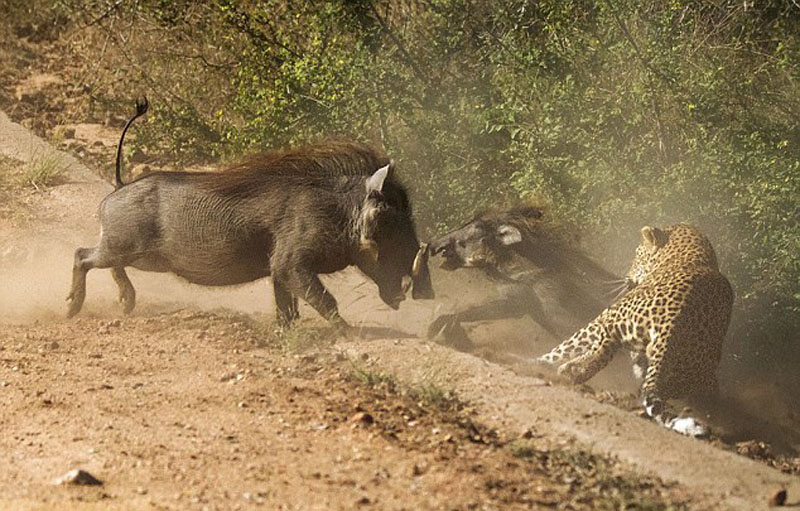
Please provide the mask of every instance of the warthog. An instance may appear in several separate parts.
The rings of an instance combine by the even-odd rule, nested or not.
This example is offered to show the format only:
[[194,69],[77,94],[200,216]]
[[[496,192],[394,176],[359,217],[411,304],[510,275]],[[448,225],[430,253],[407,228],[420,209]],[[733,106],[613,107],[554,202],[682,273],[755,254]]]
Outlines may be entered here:
[[[579,250],[554,228],[541,219],[543,211],[536,207],[524,205],[507,209],[484,212],[462,227],[430,243],[430,253],[444,255],[443,269],[452,270],[464,267],[480,268],[497,284],[500,298],[437,317],[428,327],[428,338],[444,335],[446,341],[462,349],[470,348],[471,343],[460,327],[460,323],[528,316],[555,337],[560,339],[594,317],[608,305],[624,286],[624,281],[606,271]],[[556,309],[564,320],[559,322],[553,320]]]
[[286,325],[298,317],[297,297],[302,298],[334,325],[347,326],[338,313],[336,300],[319,281],[318,274],[333,273],[353,264],[377,284],[381,300],[396,310],[413,282],[413,298],[434,297],[427,266],[427,250],[420,248],[406,190],[393,176],[393,163],[371,147],[354,141],[330,141],[315,145],[254,155],[221,172],[157,172],[123,185],[120,174],[121,149],[126,131],[132,122],[147,111],[146,99],[137,102],[137,112],[125,125],[118,147],[114,190],[100,204],[101,235],[97,247],[76,249],[72,285],[68,299],[68,318],[78,313],[84,301],[86,273],[93,268],[111,268],[125,314],[135,306],[135,292],[124,268],[173,273],[190,282],[208,286],[238,285],[271,275],[279,321]]

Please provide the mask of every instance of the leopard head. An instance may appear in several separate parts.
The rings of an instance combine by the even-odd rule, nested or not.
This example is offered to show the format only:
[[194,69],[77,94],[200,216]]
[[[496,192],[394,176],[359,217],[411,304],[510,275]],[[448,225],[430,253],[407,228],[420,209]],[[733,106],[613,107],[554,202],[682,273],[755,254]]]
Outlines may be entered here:
[[669,234],[663,230],[655,227],[646,226],[641,229],[642,240],[636,250],[636,254],[630,269],[626,277],[626,281],[630,289],[638,285],[651,274],[655,265],[659,258],[659,252],[666,244],[669,238]]

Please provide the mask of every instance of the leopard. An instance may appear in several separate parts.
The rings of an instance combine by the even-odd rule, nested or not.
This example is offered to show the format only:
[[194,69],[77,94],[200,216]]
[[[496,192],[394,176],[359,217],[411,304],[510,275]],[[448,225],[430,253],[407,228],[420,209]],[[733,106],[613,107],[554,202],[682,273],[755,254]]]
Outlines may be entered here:
[[704,437],[710,434],[709,426],[695,417],[687,416],[681,417],[667,404],[670,399],[713,399],[718,393],[717,371],[733,307],[734,293],[730,282],[720,271],[715,252],[708,238],[696,228],[686,223],[662,227],[644,226],[641,230],[641,239],[626,279],[629,290],[584,327],[537,360],[540,364],[557,365],[558,374],[577,384],[585,383],[607,365],[621,346],[629,350],[633,364],[633,375],[642,380],[640,394],[645,414],[663,426],[691,437]]

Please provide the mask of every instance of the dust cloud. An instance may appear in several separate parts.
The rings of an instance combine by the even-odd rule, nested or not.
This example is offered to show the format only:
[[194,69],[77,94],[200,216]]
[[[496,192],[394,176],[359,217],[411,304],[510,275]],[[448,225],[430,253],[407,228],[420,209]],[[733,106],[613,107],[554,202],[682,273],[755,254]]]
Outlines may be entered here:
[[[70,287],[73,252],[79,246],[91,246],[95,236],[61,232],[58,236],[23,233],[12,240],[4,240],[0,254],[0,322],[11,324],[28,324],[36,322],[65,322],[66,299]],[[488,299],[495,293],[493,284],[478,271],[462,270],[448,272],[438,269],[438,260],[431,260],[431,269],[438,298],[431,301],[406,300],[396,313],[379,301],[375,285],[353,268],[322,278],[337,300],[343,317],[354,326],[384,337],[423,337],[428,324],[436,317]],[[776,374],[771,378],[749,371],[747,362],[731,353],[726,353],[721,366],[721,400],[707,405],[692,403],[712,420],[717,432],[731,442],[753,438],[768,441],[777,452],[796,453],[800,448],[800,408]],[[274,306],[270,280],[266,279],[235,287],[211,288],[189,284],[174,275],[142,272],[129,268],[129,275],[137,291],[137,306],[132,315],[143,316],[167,313],[186,308],[205,310],[230,310],[255,316],[264,321],[272,321]],[[560,342],[527,317],[463,325],[476,347],[475,354],[491,361],[508,364],[508,353],[520,360],[540,355]],[[123,318],[121,307],[117,300],[117,288],[107,269],[94,269],[87,275],[87,297],[80,317],[100,319]],[[639,383],[632,377],[628,354],[621,349],[611,364],[589,383],[597,391],[608,391],[635,396]],[[319,315],[301,301],[301,320],[320,323]]]
[[[5,243],[0,258],[0,320],[11,323],[27,323],[35,321],[51,321],[64,319],[67,307],[65,301],[70,289],[74,250],[79,246],[90,246],[92,244],[27,238],[23,241]],[[229,309],[251,314],[271,311],[273,301],[271,287],[266,280],[235,287],[214,289],[191,285],[172,275],[140,272],[134,269],[127,270],[137,292],[137,306],[133,313],[138,315],[171,312],[181,308],[192,307],[206,310]],[[108,269],[94,269],[87,273],[87,297],[79,316],[101,318],[122,317],[121,305],[117,301],[117,288]]]
[[[19,324],[41,321],[63,320],[67,311],[66,298],[70,291],[73,257],[76,247],[92,247],[97,237],[91,234],[61,231],[42,236],[29,232],[16,233],[13,239],[0,239],[0,321]],[[270,322],[274,316],[274,302],[271,281],[267,278],[239,286],[207,287],[191,284],[172,274],[144,272],[128,267],[127,271],[137,293],[133,316],[172,312],[182,308],[209,310],[226,309],[267,318]],[[321,276],[321,280],[336,298],[342,315],[352,324],[363,327],[384,326],[412,336],[418,336],[440,307],[436,303],[405,300],[399,312],[394,312],[378,298],[377,287],[357,270],[351,268],[336,274]],[[117,299],[118,290],[108,269],[93,269],[88,272],[84,306],[78,316],[107,319],[124,317]],[[301,300],[301,318],[320,320],[316,312]]]

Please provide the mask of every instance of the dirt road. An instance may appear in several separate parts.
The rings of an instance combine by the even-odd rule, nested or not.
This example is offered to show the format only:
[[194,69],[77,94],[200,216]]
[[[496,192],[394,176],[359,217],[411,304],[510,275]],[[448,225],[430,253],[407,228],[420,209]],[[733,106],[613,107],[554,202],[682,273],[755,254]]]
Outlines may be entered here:
[[[273,332],[270,294],[266,281],[234,289],[212,291],[186,285],[168,276],[130,272],[140,298],[134,317],[121,318],[113,283],[106,271],[90,272],[86,309],[76,321],[62,320],[74,247],[96,240],[95,206],[111,188],[68,154],[52,153],[65,163],[65,178],[60,185],[5,196],[23,214],[0,219],[0,326],[0,448],[6,465],[0,473],[0,509],[620,509],[763,509],[776,490],[787,488],[790,504],[800,496],[799,479],[705,442],[681,437],[626,411],[567,387],[417,338],[438,305],[406,302],[397,314],[380,305],[373,287],[353,271],[326,279],[348,320],[363,327],[359,339],[337,338],[304,306],[302,326],[290,332]],[[54,150],[0,113],[0,152],[10,157],[2,171],[16,176],[25,164]],[[84,468],[105,482],[96,488],[53,484],[54,479],[74,468]],[[484,334],[502,346],[503,329]]]

